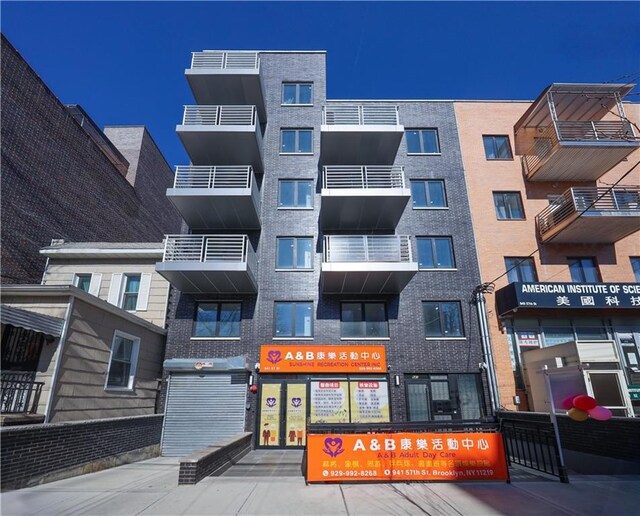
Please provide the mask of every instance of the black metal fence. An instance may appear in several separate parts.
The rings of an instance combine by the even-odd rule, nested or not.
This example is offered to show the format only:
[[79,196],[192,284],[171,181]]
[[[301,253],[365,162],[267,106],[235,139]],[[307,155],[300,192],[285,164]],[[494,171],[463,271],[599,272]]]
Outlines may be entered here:
[[44,382],[27,381],[16,380],[3,376],[1,383],[1,387],[0,398],[1,402],[0,409],[1,413],[26,413],[35,414],[37,411]]

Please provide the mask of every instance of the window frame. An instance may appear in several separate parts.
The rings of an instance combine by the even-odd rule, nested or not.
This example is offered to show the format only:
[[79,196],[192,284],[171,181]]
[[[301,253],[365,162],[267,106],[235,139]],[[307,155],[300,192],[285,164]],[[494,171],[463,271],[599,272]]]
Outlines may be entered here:
[[[132,313],[137,311],[138,299],[140,292],[140,288],[142,285],[142,273],[123,273],[122,285],[119,297],[119,301],[118,306],[127,312]],[[138,277],[138,289],[135,293],[136,297],[135,308],[131,310],[127,310],[125,307],[125,300],[127,295],[134,294],[127,292],[127,286],[131,277]]]
[[[412,205],[412,210],[449,210],[445,179],[410,179],[410,185]],[[428,183],[441,183],[444,200],[444,206],[428,206],[430,196],[429,192]],[[421,182],[424,190],[425,198],[427,202],[427,206],[414,206],[413,185]]]
[[[522,196],[520,191],[492,191],[493,203],[497,221],[522,221],[526,220],[526,214],[522,200]],[[496,196],[497,194],[504,197],[506,195],[517,195],[518,204],[522,212],[522,217],[500,217],[498,210],[498,206],[496,202]],[[503,199],[504,207],[508,206]]]
[[[514,161],[513,153],[510,141],[510,136],[502,134],[490,134],[486,135],[482,134],[483,143],[483,147],[485,154],[485,159],[488,161]],[[508,148],[510,157],[506,158],[498,158],[500,157],[492,158],[488,157],[486,151],[485,138],[491,138],[493,144],[494,152],[497,156],[497,151],[498,147],[496,144],[496,138],[506,138]]]
[[[596,257],[592,256],[568,256],[567,258],[570,275],[572,283],[602,283],[602,277],[599,269],[599,265]],[[591,260],[593,263],[593,268],[595,269],[597,276],[597,280],[593,282],[582,279],[579,281],[574,280],[573,274],[572,263],[579,261],[580,263],[580,271],[582,276],[585,276],[584,272],[585,268],[581,265],[583,260]]]
[[[294,179],[280,178],[278,181],[278,210],[313,210],[314,208],[315,197],[313,188],[314,184],[314,179]],[[281,187],[284,182],[296,183],[296,187],[294,191],[294,206],[281,206],[281,196],[282,192]],[[299,196],[299,192],[297,186],[298,183],[309,183],[311,186],[311,206],[298,206]]]
[[[313,97],[314,89],[314,83],[311,81],[282,81],[281,100],[281,106],[285,107],[298,106],[308,107],[314,105],[314,95]],[[308,85],[311,89],[311,103],[303,103],[299,102],[300,96],[300,86],[306,86]],[[285,86],[292,85],[296,86],[295,101],[294,103],[285,103]]]
[[[533,282],[536,283],[538,282],[537,268],[536,267],[535,260],[531,257],[520,257],[506,256],[504,257],[506,272],[507,270],[507,277],[509,281],[509,284],[516,282],[527,282],[522,279],[522,275],[520,269],[525,261],[531,264],[534,278]],[[515,268],[511,269],[512,266],[508,266],[507,260],[518,260],[519,264]],[[516,271],[518,278],[512,281],[510,275],[512,271]]]
[[[275,271],[303,271],[308,272],[314,270],[314,265],[315,253],[313,252],[314,246],[314,236],[276,236],[276,256]],[[279,262],[280,256],[280,248],[279,244],[280,240],[286,240],[291,238],[294,242],[293,253],[293,267],[289,268],[280,266]],[[297,245],[299,240],[311,240],[311,268],[297,267],[298,247]]]
[[[374,301],[350,300],[344,300],[340,302],[340,340],[378,340],[383,341],[390,340],[390,334],[388,310],[386,301]],[[351,337],[343,335],[343,306],[346,304],[360,304],[363,319],[359,323],[363,325],[365,332],[360,336]],[[386,325],[386,336],[382,337],[370,336],[366,336],[366,327],[367,321],[365,316],[366,312],[366,305],[368,304],[383,305]]]
[[633,256],[629,256],[632,272],[634,276],[636,282],[640,283],[640,257]]
[[[242,335],[242,301],[233,300],[215,301],[204,300],[202,301],[196,301],[194,308],[192,323],[192,328],[190,340],[240,340]],[[238,322],[238,336],[222,336],[218,335],[212,336],[200,336],[196,335],[198,307],[205,304],[217,305],[216,313],[217,317],[216,324],[217,322],[216,332],[219,333],[220,315],[223,304],[235,304],[239,305],[240,320]]]
[[[89,293],[89,292],[91,288],[91,283],[93,275],[92,273],[74,273],[74,275],[73,286],[74,286],[80,289],[84,292]],[[87,290],[82,289],[79,285],[80,279],[81,278],[87,278],[88,276],[89,282]]]
[[[416,246],[419,270],[424,271],[457,271],[457,265],[452,236],[443,236],[439,235],[437,236],[416,236]],[[437,262],[436,239],[448,240],[449,244],[449,248],[453,265],[453,267],[434,267],[424,268],[420,267],[420,247],[418,243],[421,240],[431,240],[431,245],[432,255],[434,259],[434,262]]]
[[[466,340],[466,334],[461,301],[439,300],[423,300],[422,303],[423,327],[423,331],[425,335],[425,340]],[[458,308],[458,314],[460,322],[461,335],[447,336],[444,333],[440,336],[427,336],[427,322],[425,318],[425,310],[424,308],[426,304],[436,304],[439,306],[443,304],[447,304],[456,305]],[[440,316],[440,330],[443,331],[442,311],[438,308]]]
[[[139,355],[140,341],[141,341],[140,337],[132,335],[120,330],[115,330],[112,339],[109,360],[104,385],[104,391],[111,391],[130,392],[134,391],[135,377],[136,377]],[[115,386],[109,385],[109,377],[113,362],[113,355],[115,347],[116,338],[120,338],[131,341],[133,342],[130,360],[129,380],[126,387],[124,386]]]
[[[407,151],[407,155],[416,156],[436,156],[442,154],[441,147],[439,139],[439,131],[437,127],[425,127],[421,128],[405,128],[405,139]],[[422,137],[422,133],[426,131],[430,131],[435,133],[435,139],[437,148],[437,152],[424,152],[424,142]],[[419,138],[421,152],[410,152],[409,147],[407,132],[418,131],[420,136]]]
[[[296,301],[274,301],[273,306],[273,330],[272,328],[273,335],[272,340],[314,340],[315,320],[314,313],[315,305],[314,301],[294,300]],[[290,305],[292,314],[292,335],[288,336],[277,336],[276,332],[277,328],[276,314],[277,314],[277,305]],[[298,304],[306,304],[311,305],[311,320],[310,335],[300,336],[295,335],[296,321],[296,309]]]
[[[314,155],[314,128],[280,128],[280,155],[303,155],[310,156]],[[299,138],[300,132],[305,131],[311,133],[311,151],[304,151],[294,150],[293,152],[283,151],[283,136],[285,132],[291,132],[291,131],[295,133],[294,144],[294,149],[299,149],[300,145],[299,142]]]

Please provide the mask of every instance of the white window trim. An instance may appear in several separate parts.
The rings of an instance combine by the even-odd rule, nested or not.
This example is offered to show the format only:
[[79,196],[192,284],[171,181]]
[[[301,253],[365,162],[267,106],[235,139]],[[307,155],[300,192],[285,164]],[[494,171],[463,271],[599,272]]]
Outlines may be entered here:
[[[123,304],[126,286],[127,282],[127,278],[134,276],[140,276],[140,281],[139,290],[137,294],[139,297],[140,293],[140,289],[142,280],[142,273],[134,272],[129,273],[123,273],[122,278],[118,300],[118,306],[124,310]],[[127,310],[127,312],[132,313],[136,312],[135,308],[134,310]],[[136,297],[136,305],[138,299]]]
[[410,156],[441,156],[442,154],[441,152],[433,153],[415,153],[407,152],[407,155]]
[[467,340],[467,337],[425,337],[425,340],[433,341],[442,340],[454,340],[458,341]]
[[315,337],[272,337],[272,340],[277,341],[296,341],[300,340],[309,341],[313,341]]
[[240,341],[242,337],[190,337],[190,340],[195,341]]
[[392,339],[389,337],[341,337],[340,340],[349,341],[366,341],[370,340],[375,341],[388,341]]
[[78,287],[79,280],[81,276],[89,276],[91,282],[93,275],[92,273],[74,273],[73,284],[73,286]]
[[449,209],[448,205],[447,207],[412,207],[413,210],[449,210]]
[[[140,344],[140,338],[119,330],[115,330],[112,340],[108,366],[105,379],[104,388],[105,391],[111,391],[130,392],[134,390],[135,377],[137,370],[137,366]],[[110,386],[108,384],[110,369],[111,369],[115,340],[119,337],[124,338],[132,341],[133,343],[131,358],[131,365],[128,386],[126,387]]]
[[459,269],[455,268],[420,268],[417,270],[421,271],[436,272],[449,272],[456,271]]

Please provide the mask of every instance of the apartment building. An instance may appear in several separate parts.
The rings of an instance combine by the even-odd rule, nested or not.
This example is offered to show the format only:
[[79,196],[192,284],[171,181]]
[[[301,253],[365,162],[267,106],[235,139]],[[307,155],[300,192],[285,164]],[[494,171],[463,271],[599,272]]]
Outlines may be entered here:
[[165,417],[162,446],[164,455],[182,455],[244,430],[253,431],[256,448],[297,448],[305,445],[305,424],[403,421],[477,420],[491,413],[485,359],[472,293],[481,281],[476,255],[454,104],[450,101],[370,101],[326,99],[326,52],[242,51],[195,51],[185,73],[196,103],[187,106],[177,130],[191,162],[177,167],[174,186],[166,192],[190,229],[188,233],[166,235],[163,258],[155,267],[175,288],[170,310],[164,388]]
[[640,105],[621,101],[634,85],[626,84],[551,84],[534,102],[508,101],[456,101],[455,108],[476,241],[488,315],[488,327],[494,355],[501,405],[509,409],[549,411],[550,406],[542,375],[547,373],[558,396],[583,393],[592,395],[620,417],[640,413],[640,207],[640,141],[639,137]]

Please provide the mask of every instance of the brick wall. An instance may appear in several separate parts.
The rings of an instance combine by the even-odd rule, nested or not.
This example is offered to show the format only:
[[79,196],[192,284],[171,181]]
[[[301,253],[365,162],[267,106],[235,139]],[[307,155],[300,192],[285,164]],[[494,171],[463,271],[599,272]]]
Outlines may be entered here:
[[163,414],[142,416],[15,427],[5,427],[0,430],[0,448],[2,476],[1,483],[2,490],[25,487],[106,468],[159,454],[159,446],[162,429]]

